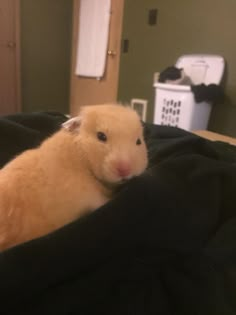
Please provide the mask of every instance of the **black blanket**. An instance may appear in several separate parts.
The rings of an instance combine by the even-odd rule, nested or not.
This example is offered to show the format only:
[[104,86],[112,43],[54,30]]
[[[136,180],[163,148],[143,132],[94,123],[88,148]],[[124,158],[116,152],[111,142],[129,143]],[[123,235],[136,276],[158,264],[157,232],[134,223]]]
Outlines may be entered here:
[[[115,314],[131,314],[228,315],[236,313],[236,167],[236,148],[220,142],[213,143],[176,128],[145,124],[145,133],[149,151],[149,169],[140,177],[132,180],[123,187],[116,198],[92,214],[68,225],[51,234],[16,247],[0,254],[0,314],[82,314]],[[60,123],[66,119],[63,115],[46,113],[29,115],[25,129],[24,115],[2,118],[0,122],[0,157],[1,165],[26,148],[35,146],[46,137],[59,128]],[[34,119],[42,123],[34,127]]]

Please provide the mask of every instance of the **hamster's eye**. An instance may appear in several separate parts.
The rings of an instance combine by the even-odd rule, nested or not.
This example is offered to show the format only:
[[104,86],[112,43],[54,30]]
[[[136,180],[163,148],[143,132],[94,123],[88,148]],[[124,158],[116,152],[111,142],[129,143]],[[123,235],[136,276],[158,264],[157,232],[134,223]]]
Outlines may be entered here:
[[136,142],[136,145],[141,145],[142,142],[141,141],[139,137]]
[[106,137],[105,133],[101,132],[97,132],[97,136],[98,140],[103,141],[101,142],[106,142],[107,140],[107,135]]

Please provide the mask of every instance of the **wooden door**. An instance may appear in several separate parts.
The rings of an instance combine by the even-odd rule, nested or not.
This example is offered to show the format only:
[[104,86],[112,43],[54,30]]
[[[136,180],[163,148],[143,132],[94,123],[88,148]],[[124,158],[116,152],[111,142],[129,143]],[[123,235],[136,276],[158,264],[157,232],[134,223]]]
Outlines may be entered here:
[[78,29],[79,0],[74,0],[74,8],[73,31],[72,60],[71,88],[70,111],[72,115],[77,114],[80,107],[84,105],[99,104],[107,102],[113,102],[117,100],[118,81],[119,73],[120,46],[121,40],[122,21],[123,13],[124,0],[111,0],[111,15],[108,48],[108,55],[105,73],[104,77],[100,80],[93,78],[86,78],[75,75],[76,53]]
[[13,113],[19,111],[20,105],[19,70],[19,0],[0,0],[0,115],[8,114]]

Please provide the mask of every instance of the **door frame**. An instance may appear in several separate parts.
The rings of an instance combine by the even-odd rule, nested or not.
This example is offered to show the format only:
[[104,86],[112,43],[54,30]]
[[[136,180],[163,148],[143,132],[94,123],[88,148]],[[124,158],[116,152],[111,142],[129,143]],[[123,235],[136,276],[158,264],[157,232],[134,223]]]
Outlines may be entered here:
[[22,110],[22,106],[21,101],[22,103],[21,96],[21,44],[20,35],[21,31],[20,24],[21,21],[20,16],[21,11],[20,8],[20,0],[15,0],[15,54],[16,74],[16,111],[19,112]]
[[[75,102],[78,97],[78,93],[79,89],[85,90],[84,87],[88,88],[88,91],[91,96],[93,90],[98,93],[101,92],[98,98],[98,104],[104,99],[105,100],[101,102],[108,102],[107,97],[103,97],[103,93],[105,89],[105,84],[112,84],[113,80],[109,80],[108,69],[111,71],[111,67],[113,67],[113,73],[116,77],[116,85],[113,91],[115,96],[110,101],[115,102],[117,101],[119,78],[119,71],[121,41],[123,22],[123,16],[124,4],[125,0],[111,0],[111,14],[113,14],[113,10],[118,13],[115,18],[111,16],[110,27],[115,31],[115,35],[111,37],[111,32],[109,31],[108,45],[107,50],[115,50],[115,55],[108,56],[106,63],[106,70],[103,78],[99,82],[94,78],[79,77],[75,74],[76,56],[78,36],[78,22],[79,16],[80,0],[73,0],[73,18],[72,25],[73,23],[71,65],[70,88],[70,114],[76,114],[80,106],[84,105],[88,105],[92,104],[91,99],[87,102],[80,104],[80,102]],[[118,23],[118,27],[114,29],[114,23]],[[116,4],[119,2],[118,7]],[[100,88],[97,86],[100,85]]]

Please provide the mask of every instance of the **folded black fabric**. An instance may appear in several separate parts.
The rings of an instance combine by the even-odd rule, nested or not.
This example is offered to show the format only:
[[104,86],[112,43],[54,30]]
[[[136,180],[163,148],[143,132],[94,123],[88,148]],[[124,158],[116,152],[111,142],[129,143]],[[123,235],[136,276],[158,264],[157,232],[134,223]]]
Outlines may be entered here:
[[223,89],[220,85],[214,84],[210,84],[208,85],[204,84],[201,84],[197,85],[191,85],[191,89],[193,93],[195,100],[197,103],[205,101],[214,104],[218,104],[223,103],[224,99],[224,93]]
[[158,81],[161,83],[165,83],[167,79],[168,80],[173,80],[173,81],[181,78],[181,69],[179,69],[174,66],[169,66],[160,73]]
[[149,152],[149,169],[141,176],[128,182],[113,200],[90,215],[70,224],[51,234],[16,247],[0,254],[0,300],[1,314],[146,314],[173,314],[226,315],[235,314],[236,310],[235,294],[236,286],[235,270],[236,264],[236,148],[219,142],[213,143],[176,128],[145,124],[145,134]]

